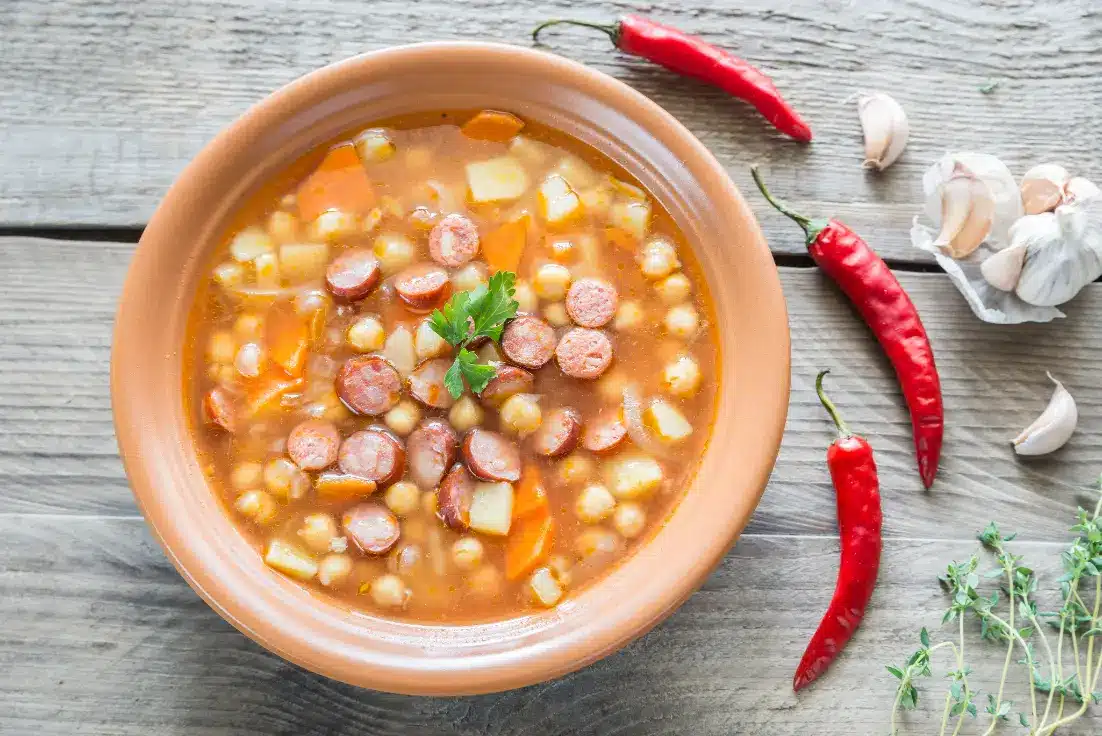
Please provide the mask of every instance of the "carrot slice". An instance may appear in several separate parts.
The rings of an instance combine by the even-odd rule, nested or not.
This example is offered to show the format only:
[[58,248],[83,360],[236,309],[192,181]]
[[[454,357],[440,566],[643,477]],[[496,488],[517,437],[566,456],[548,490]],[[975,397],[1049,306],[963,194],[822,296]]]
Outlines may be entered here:
[[481,248],[491,273],[495,273],[499,271],[509,271],[516,272],[526,245],[529,218],[527,214],[517,219],[503,224],[483,237],[481,243]]
[[509,113],[491,110],[483,110],[467,121],[460,129],[464,136],[474,139],[501,142],[506,142],[518,134],[525,124],[521,119]]
[[303,377],[294,378],[289,380],[277,374],[270,375],[259,381],[256,388],[249,392],[247,404],[250,415],[255,415],[276,408],[281,397],[285,394],[303,387],[305,381]]
[[266,338],[269,357],[291,377],[302,376],[310,338],[310,329],[304,320],[297,315],[289,302],[283,301],[275,303],[269,310],[266,321]]
[[530,464],[524,467],[519,481],[516,487],[513,509],[513,518],[517,519],[538,513],[544,515],[548,514],[549,504],[548,494],[542,482],[541,474],[538,467]]
[[635,237],[624,229],[618,227],[610,226],[605,228],[605,237],[607,242],[621,249],[632,251],[636,250],[637,242]]
[[297,189],[297,202],[300,216],[305,221],[313,221],[325,210],[338,209],[349,213],[364,214],[374,206],[375,194],[372,185],[353,145],[348,143],[336,146],[329,151],[319,166]]
[[554,535],[554,522],[548,512],[524,518],[515,523],[506,543],[505,552],[505,564],[506,576],[510,581],[522,578],[547,559],[552,547]]

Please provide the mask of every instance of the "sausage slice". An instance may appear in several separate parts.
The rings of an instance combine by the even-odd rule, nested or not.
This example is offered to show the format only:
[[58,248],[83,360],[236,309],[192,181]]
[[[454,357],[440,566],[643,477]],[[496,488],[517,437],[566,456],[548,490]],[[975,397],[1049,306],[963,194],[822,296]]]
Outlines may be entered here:
[[479,237],[476,225],[465,215],[452,213],[442,218],[432,229],[429,239],[430,255],[435,262],[448,267],[459,267],[469,262],[477,255],[479,248]]
[[539,369],[549,361],[554,353],[555,345],[555,336],[553,328],[541,319],[531,316],[521,316],[510,321],[504,329],[501,340],[502,351],[512,362],[529,369]]
[[476,428],[468,432],[462,444],[462,453],[465,463],[472,474],[481,480],[514,482],[519,480],[521,468],[520,454],[517,446],[504,436],[492,431]]
[[411,310],[421,312],[429,311],[438,305],[446,296],[449,289],[449,277],[445,270],[436,265],[428,263],[421,263],[410,267],[397,274],[394,281],[394,286],[399,296]]
[[377,428],[370,428],[352,434],[340,445],[338,459],[340,470],[344,473],[362,477],[372,481],[381,486],[389,484],[399,479],[403,473],[405,462],[405,452],[399,440],[383,429]]
[[445,409],[450,408],[454,400],[444,384],[445,376],[451,365],[452,360],[444,359],[433,359],[421,363],[408,377],[410,393],[418,400],[430,407]]
[[335,383],[336,391],[343,402],[356,413],[366,415],[378,415],[390,410],[399,401],[402,385],[399,373],[386,359],[378,356],[355,356],[347,360],[338,373]]
[[379,261],[371,251],[363,249],[353,249],[343,253],[333,260],[327,268],[325,281],[327,289],[336,297],[350,301],[360,300],[368,296],[379,283],[381,276],[381,266]]
[[458,437],[454,429],[446,422],[435,419],[430,419],[421,423],[409,436],[406,441],[406,449],[410,477],[420,489],[432,489],[438,485],[449,468],[455,463],[458,446]]
[[612,346],[607,336],[600,331],[586,328],[573,328],[563,335],[555,351],[556,358],[560,368],[564,374],[577,379],[595,379],[604,373],[612,362]]
[[530,393],[534,386],[534,375],[528,371],[508,364],[497,365],[497,371],[495,375],[487,384],[481,393],[480,398],[496,405],[503,403],[509,397],[519,393]]
[[579,326],[593,328],[605,326],[614,316],[618,302],[618,294],[616,288],[610,283],[602,279],[594,278],[582,278],[572,284],[566,296],[566,310],[571,319]]
[[389,551],[396,543],[400,536],[400,528],[397,518],[388,508],[376,503],[364,503],[347,510],[342,517],[342,527],[347,537],[364,553],[374,555],[382,555]]
[[474,479],[463,464],[455,464],[443,479],[437,491],[437,515],[447,526],[458,531],[466,531],[469,527],[469,510],[474,488]]
[[570,453],[577,446],[582,429],[582,422],[577,412],[569,408],[559,408],[550,412],[543,420],[540,426],[533,435],[533,449],[539,454],[550,457],[558,457]]
[[235,432],[237,428],[237,419],[233,399],[228,391],[221,387],[213,387],[205,396],[202,403],[204,417],[208,423],[213,424],[231,433]]
[[337,459],[340,442],[340,434],[333,422],[317,419],[311,419],[302,422],[293,428],[288,438],[287,449],[291,458],[302,470],[313,471],[321,470],[333,464]]
[[581,442],[584,449],[597,453],[609,452],[615,449],[622,443],[626,436],[626,427],[618,416],[612,415],[606,417],[600,417],[586,424]]

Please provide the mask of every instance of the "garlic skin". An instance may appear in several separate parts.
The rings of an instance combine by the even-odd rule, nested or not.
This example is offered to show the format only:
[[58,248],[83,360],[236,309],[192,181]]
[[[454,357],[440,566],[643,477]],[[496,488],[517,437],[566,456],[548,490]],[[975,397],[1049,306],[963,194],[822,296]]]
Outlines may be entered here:
[[1042,164],[1032,168],[1023,176],[1020,186],[1020,191],[1025,214],[1030,215],[1053,211],[1058,206],[1062,203],[1065,195],[1065,187],[1071,177],[1068,171],[1063,167],[1056,164]]
[[859,118],[864,136],[865,158],[862,167],[881,171],[889,167],[901,156],[909,138],[909,123],[905,112],[896,100],[885,93],[876,93],[860,94],[857,101]]
[[1027,248],[1024,244],[1011,246],[988,256],[980,265],[980,272],[987,283],[999,290],[1005,292],[1013,292],[1023,270]]
[[1025,263],[1015,288],[1016,295],[1028,304],[1049,307],[1063,304],[1077,295],[1082,288],[1102,275],[1102,197],[1097,196],[1059,206],[1055,212],[1024,216],[1012,227],[1010,233],[1013,247],[1025,247]]
[[1016,454],[1023,456],[1037,456],[1051,453],[1066,444],[1074,432],[1078,419],[1077,407],[1073,398],[1063,385],[1053,377],[1051,373],[1046,374],[1056,387],[1046,408],[1040,416],[1011,441]]

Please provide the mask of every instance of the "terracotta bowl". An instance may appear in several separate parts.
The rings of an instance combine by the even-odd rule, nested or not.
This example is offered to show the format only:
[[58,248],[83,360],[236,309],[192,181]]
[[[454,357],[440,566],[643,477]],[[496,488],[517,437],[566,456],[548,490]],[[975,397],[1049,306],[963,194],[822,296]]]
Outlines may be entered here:
[[[364,687],[409,694],[472,694],[523,686],[565,674],[613,652],[669,615],[706,577],[738,537],[759,500],[778,451],[789,397],[789,340],[785,307],[777,271],[754,217],[723,169],[689,132],[653,102],[606,75],[550,54],[503,45],[444,43],[404,47],[363,55],[313,72],[264,99],[215,138],[184,171],[153,216],[136,250],[117,314],[112,365],[113,408],[119,444],[137,502],[169,558],[192,587],[227,621],[273,652],[312,671]],[[430,109],[502,108],[573,134],[624,165],[665,205],[696,250],[714,298],[721,327],[722,370],[716,424],[698,475],[673,513],[647,544],[607,575],[546,613],[479,625],[421,625],[391,621],[348,610],[267,569],[207,486],[190,437],[182,392],[182,341],[195,290],[232,214],[252,190],[310,148],[350,128],[392,116]]]

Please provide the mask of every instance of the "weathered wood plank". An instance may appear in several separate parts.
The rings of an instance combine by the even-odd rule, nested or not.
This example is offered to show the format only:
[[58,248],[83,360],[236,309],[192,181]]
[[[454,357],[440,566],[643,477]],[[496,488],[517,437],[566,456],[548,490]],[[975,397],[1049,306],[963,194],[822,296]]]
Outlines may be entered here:
[[[793,341],[793,395],[782,451],[768,491],[748,530],[752,533],[834,534],[834,496],[822,461],[832,430],[813,392],[813,377],[819,368],[833,369],[828,386],[854,428],[873,438],[881,473],[889,536],[968,538],[992,516],[1010,520],[1036,539],[1061,539],[1078,497],[1102,468],[1102,390],[1097,381],[1096,357],[1102,350],[1102,336],[1089,316],[1102,308],[1102,285],[1089,286],[1074,317],[1047,326],[995,327],[977,322],[943,275],[901,274],[925,319],[939,360],[947,406],[948,427],[942,473],[932,492],[922,492],[914,464],[910,426],[892,373],[874,341],[834,287],[813,269],[781,269],[789,309]],[[8,288],[0,294],[0,498],[5,512],[128,515],[135,509],[117,455],[110,414],[108,372],[111,320],[132,245],[9,238],[0,241],[9,265]],[[1016,461],[1006,441],[1043,409],[1052,388],[1043,373],[1050,369],[1066,382],[1080,404],[1080,428],[1068,447],[1050,459]]]
[[[818,139],[809,149],[783,140],[744,104],[613,51],[603,36],[578,30],[548,34],[547,47],[617,76],[647,94],[679,118],[708,145],[752,199],[775,251],[803,252],[798,231],[749,192],[748,163],[768,161],[774,189],[813,215],[836,214],[861,231],[889,258],[926,260],[908,245],[907,230],[921,197],[920,172],[947,149],[974,149],[1000,155],[1018,175],[1037,162],[1056,160],[1074,166],[1102,143],[1095,112],[1102,103],[1102,62],[1095,53],[1102,12],[1082,0],[1052,0],[1042,5],[1022,0],[972,6],[947,0],[796,1],[779,11],[771,0],[699,0],[690,4],[658,3],[645,12],[731,48],[761,64],[814,125]],[[11,0],[0,9],[0,55],[8,82],[0,104],[0,225],[139,225],[145,221],[174,177],[207,140],[257,99],[309,70],[362,51],[408,42],[444,39],[489,40],[527,45],[529,30],[544,17],[580,16],[607,21],[616,9],[586,10],[564,0],[537,3],[478,0],[463,3],[382,1],[326,0],[303,6],[252,0],[153,1],[127,7],[107,0],[69,0],[51,3]],[[860,133],[850,95],[858,89],[880,89],[897,96],[910,113],[912,136],[907,154],[887,175],[875,176],[860,170]],[[992,77],[1003,82],[993,95],[982,95],[977,88]]]
[[[546,684],[501,694],[469,698],[410,698],[357,689],[310,674],[262,650],[217,617],[178,577],[138,520],[0,517],[0,618],[6,623],[0,644],[0,732],[16,734],[262,734],[527,734],[868,734],[885,733],[895,684],[883,665],[903,661],[916,647],[919,628],[928,625],[936,640],[952,633],[937,629],[945,602],[934,577],[951,558],[965,559],[974,549],[974,543],[895,541],[887,545],[880,583],[866,622],[842,658],[822,681],[797,697],[791,691],[791,673],[832,591],[837,552],[834,539],[767,537],[744,538],[700,590],[672,618],[622,652],[580,672]],[[1003,656],[1001,647],[979,643],[970,625],[968,640],[973,686],[993,690]],[[935,677],[925,683],[924,711],[907,719],[907,733],[934,733],[948,660],[937,660]],[[1049,590],[1058,544],[1024,544],[1021,550],[1045,577],[1041,588]],[[1015,711],[1026,708],[1020,667],[1009,692]],[[1089,734],[1098,728],[1097,716],[1067,734]]]

